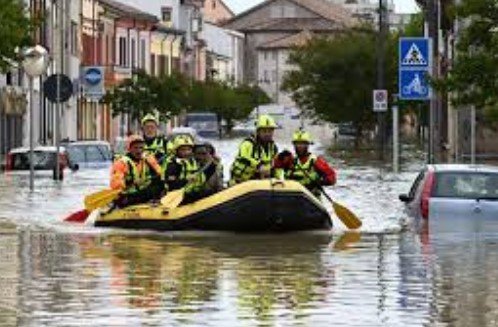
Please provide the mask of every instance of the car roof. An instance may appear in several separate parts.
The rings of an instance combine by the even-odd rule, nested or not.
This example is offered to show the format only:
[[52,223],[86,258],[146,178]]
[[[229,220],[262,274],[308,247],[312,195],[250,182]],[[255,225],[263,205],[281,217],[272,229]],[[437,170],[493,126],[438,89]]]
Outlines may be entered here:
[[475,165],[469,164],[436,164],[432,165],[428,165],[436,172],[470,172],[493,173],[498,173],[498,166],[479,164],[480,165],[473,164]]
[[[55,146],[35,146],[34,149],[34,151],[39,152],[56,152],[57,150]],[[9,153],[13,154],[22,153],[26,153],[30,151],[30,148],[28,147],[18,147],[20,148],[15,148],[10,150]],[[60,152],[64,152],[66,150],[65,149],[62,145],[60,148]]]
[[110,143],[106,141],[98,140],[84,140],[80,141],[71,141],[64,144],[68,146],[73,145],[103,145],[110,146]]

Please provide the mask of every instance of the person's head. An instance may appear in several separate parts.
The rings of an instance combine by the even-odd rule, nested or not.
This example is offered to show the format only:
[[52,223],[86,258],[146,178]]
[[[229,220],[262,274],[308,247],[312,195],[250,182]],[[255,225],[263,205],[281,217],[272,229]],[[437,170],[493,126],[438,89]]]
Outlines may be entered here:
[[193,151],[194,143],[190,137],[182,135],[180,135],[175,138],[174,145],[175,152],[177,157],[183,159],[185,159],[191,157]]
[[147,114],[142,118],[141,123],[143,132],[145,137],[149,138],[153,138],[157,136],[158,132],[158,128],[159,122],[157,118],[152,114]]
[[214,154],[211,150],[208,144],[199,144],[194,147],[194,154],[195,158],[198,162],[202,164],[206,164],[211,159]]
[[272,117],[268,115],[260,115],[256,124],[256,131],[257,137],[261,142],[266,143],[273,141],[274,130],[277,128],[277,125]]
[[132,157],[137,160],[141,159],[143,155],[144,143],[144,139],[139,135],[132,135],[127,138],[127,151],[130,155]]
[[308,132],[301,130],[299,130],[294,133],[292,141],[295,149],[296,154],[299,156],[305,155],[309,153],[309,145],[312,144],[312,140],[311,136]]

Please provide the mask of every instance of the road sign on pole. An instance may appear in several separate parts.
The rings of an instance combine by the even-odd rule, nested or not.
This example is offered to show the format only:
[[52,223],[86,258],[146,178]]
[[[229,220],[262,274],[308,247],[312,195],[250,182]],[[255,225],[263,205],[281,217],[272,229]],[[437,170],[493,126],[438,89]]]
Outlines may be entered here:
[[374,90],[373,93],[373,111],[376,112],[383,112],[387,111],[388,105],[388,91],[386,90]]
[[399,45],[399,98],[403,100],[422,100],[420,101],[430,100],[432,94],[428,79],[431,73],[432,67],[431,42],[430,38],[411,37],[409,38],[400,38]]

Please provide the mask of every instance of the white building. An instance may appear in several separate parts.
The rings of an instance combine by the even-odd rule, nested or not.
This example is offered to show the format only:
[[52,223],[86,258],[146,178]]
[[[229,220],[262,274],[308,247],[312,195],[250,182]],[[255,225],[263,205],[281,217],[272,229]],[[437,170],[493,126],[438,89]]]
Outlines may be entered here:
[[[33,127],[35,144],[43,144],[50,145],[55,143],[56,107],[46,99],[42,91],[42,80],[51,74],[61,72],[67,75],[77,88],[79,77],[80,57],[81,49],[79,37],[80,13],[80,1],[57,1],[57,4],[47,1],[35,0],[25,2],[27,6],[31,5],[41,11],[41,15],[46,18],[42,24],[36,41],[50,50],[50,55],[53,60],[47,71],[46,75],[34,80],[34,105],[33,116],[35,123]],[[6,153],[10,148],[29,144],[29,124],[30,114],[29,110],[28,79],[20,70],[13,68],[9,73],[0,76],[0,153]],[[60,111],[59,131],[60,138],[76,139],[77,127],[77,104],[76,97],[74,94],[62,107]],[[63,30],[60,25],[56,15],[57,11],[61,13],[63,18]],[[63,35],[64,48],[61,61],[61,30],[66,31]],[[46,4],[45,9],[42,4]]]
[[214,24],[206,22],[202,31],[201,38],[206,42],[207,58],[206,68],[208,77],[222,81],[232,82],[236,84],[243,82],[243,45],[244,35],[238,32],[225,29]]

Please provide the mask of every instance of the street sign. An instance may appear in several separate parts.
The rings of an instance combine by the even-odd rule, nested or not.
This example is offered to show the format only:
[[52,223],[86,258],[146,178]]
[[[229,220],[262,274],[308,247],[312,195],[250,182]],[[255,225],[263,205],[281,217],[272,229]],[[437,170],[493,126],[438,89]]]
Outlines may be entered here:
[[80,78],[81,84],[83,91],[83,95],[88,98],[92,100],[100,100],[105,93],[104,86],[104,67],[98,66],[89,66],[85,67],[82,67],[81,72]]
[[422,68],[426,69],[430,68],[430,45],[429,38],[400,38],[400,67],[405,68]]
[[387,90],[374,90],[373,93],[373,108],[374,112],[383,112],[387,111],[388,107],[388,94]]
[[[61,74],[53,74],[47,78],[43,84],[43,90],[46,98],[50,101],[54,103],[61,103],[65,102],[69,100],[73,93],[73,85],[71,81],[67,75]],[[59,94],[57,93],[58,89],[58,80],[60,77]]]
[[403,86],[400,91],[400,98],[407,100],[426,100],[430,99],[430,87],[428,83],[427,76],[428,72],[424,70],[401,70],[400,73],[400,84]]
[[431,38],[410,37],[406,38],[400,38],[399,45],[399,98],[402,100],[430,100],[431,94],[431,88],[428,81],[428,77],[430,76],[432,67],[431,42]]

